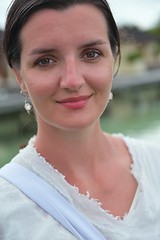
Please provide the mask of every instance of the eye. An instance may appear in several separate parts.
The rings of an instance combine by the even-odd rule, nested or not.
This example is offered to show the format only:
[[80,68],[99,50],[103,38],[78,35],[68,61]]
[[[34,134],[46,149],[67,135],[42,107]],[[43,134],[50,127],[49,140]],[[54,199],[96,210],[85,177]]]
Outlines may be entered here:
[[50,57],[41,57],[41,58],[37,60],[35,64],[43,67],[48,66],[57,62],[56,60]]
[[92,49],[85,51],[85,54],[84,52],[83,57],[87,60],[96,60],[97,59],[102,55],[100,51]]

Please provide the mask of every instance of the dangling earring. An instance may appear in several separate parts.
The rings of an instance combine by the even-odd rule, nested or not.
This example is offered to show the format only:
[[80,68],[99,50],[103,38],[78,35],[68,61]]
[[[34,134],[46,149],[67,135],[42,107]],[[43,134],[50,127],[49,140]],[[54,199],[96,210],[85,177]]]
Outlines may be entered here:
[[27,99],[25,99],[25,103],[24,107],[28,114],[30,114],[30,112],[32,108],[31,104],[29,103]]
[[32,108],[31,104],[29,102],[29,98],[27,92],[25,92],[21,91],[20,93],[25,97],[25,101],[24,108],[27,112],[29,115]]
[[109,100],[110,102],[113,98],[113,94],[114,93],[110,92],[109,96]]

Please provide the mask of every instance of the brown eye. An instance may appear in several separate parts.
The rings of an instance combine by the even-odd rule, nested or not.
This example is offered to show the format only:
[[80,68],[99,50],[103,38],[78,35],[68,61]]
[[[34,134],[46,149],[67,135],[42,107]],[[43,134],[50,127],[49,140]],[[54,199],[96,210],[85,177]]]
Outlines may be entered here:
[[95,50],[90,50],[86,52],[85,51],[84,58],[85,58],[89,60],[94,60],[98,58],[101,54],[99,51]]
[[42,65],[42,66],[51,64],[53,61],[52,59],[48,58],[43,58],[39,60],[38,60],[37,64]]
[[38,59],[35,63],[35,65],[38,65],[40,67],[46,67],[54,64],[58,61],[52,57],[49,57],[45,56],[47,57],[42,57]]

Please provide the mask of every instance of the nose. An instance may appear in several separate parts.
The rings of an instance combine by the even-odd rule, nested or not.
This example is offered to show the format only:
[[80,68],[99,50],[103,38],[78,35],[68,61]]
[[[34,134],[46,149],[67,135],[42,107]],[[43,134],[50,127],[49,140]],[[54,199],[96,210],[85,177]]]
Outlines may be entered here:
[[74,91],[79,89],[84,85],[85,81],[83,75],[80,70],[80,67],[76,65],[79,65],[77,64],[76,64],[75,60],[70,60],[65,63],[64,70],[62,73],[62,79],[61,77],[60,87],[63,88]]

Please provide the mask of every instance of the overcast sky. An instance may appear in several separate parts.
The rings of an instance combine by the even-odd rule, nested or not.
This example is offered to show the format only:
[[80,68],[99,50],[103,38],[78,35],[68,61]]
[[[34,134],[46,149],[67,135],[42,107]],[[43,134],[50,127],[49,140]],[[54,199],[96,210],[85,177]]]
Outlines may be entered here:
[[[118,25],[122,25],[126,24],[135,25],[139,26],[140,28],[147,29],[155,25],[158,21],[159,20],[160,22],[160,0],[108,0]],[[0,28],[3,28],[4,26],[7,8],[11,2],[11,0],[0,0]]]

